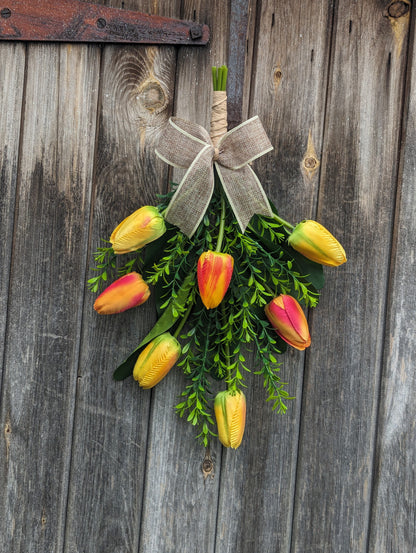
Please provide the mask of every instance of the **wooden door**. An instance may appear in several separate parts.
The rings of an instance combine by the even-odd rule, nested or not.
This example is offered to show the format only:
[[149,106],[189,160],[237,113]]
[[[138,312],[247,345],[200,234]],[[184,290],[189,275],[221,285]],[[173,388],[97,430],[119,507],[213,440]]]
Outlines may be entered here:
[[[1,425],[0,456],[0,550],[12,553],[176,553],[275,552],[296,553],[413,553],[415,538],[415,307],[415,217],[416,143],[415,18],[411,1],[351,0],[168,1],[113,0],[104,4],[208,23],[212,40],[207,47],[178,47],[0,43],[0,61],[0,291]],[[259,115],[275,150],[254,163],[263,186],[287,220],[316,219],[330,229],[344,244],[349,262],[336,270],[326,270],[326,283],[319,306],[309,316],[313,344],[306,354],[294,350],[283,357],[282,377],[295,397],[284,416],[272,413],[260,380],[248,375],[248,408],[245,441],[237,451],[224,450],[214,439],[209,452],[215,468],[206,479],[201,469],[205,454],[189,425],[175,415],[173,408],[184,383],[180,370],[174,371],[150,393],[142,390],[131,380],[113,382],[112,370],[132,350],[156,318],[153,302],[115,317],[97,317],[87,285],[93,252],[119,221],[141,205],[150,204],[169,186],[169,168],[155,156],[154,147],[172,113],[207,127],[211,94],[210,67],[232,61],[234,99],[242,90],[240,117]],[[246,18],[247,36],[244,60],[237,46]]]

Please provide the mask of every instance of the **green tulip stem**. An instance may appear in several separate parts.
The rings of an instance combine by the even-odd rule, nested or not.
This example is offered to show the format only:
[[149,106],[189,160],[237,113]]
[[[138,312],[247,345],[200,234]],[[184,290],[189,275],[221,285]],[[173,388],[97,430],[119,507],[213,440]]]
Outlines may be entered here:
[[276,214],[274,214],[273,217],[273,219],[280,223],[281,225],[286,227],[291,230],[293,230],[295,226],[281,218]]
[[[230,367],[230,361],[231,359],[229,342],[226,341],[224,345],[226,362],[227,364],[227,373],[225,381],[226,381],[228,390],[231,391],[235,390],[235,383],[232,382],[232,371]],[[221,304],[221,311],[223,319],[226,320],[227,318],[227,313],[226,308],[223,301]]]
[[219,231],[218,236],[217,245],[215,251],[217,252],[221,252],[221,249],[224,236],[225,224],[225,201],[223,193],[221,193],[221,214]]
[[224,65],[220,67],[212,66],[212,71],[213,91],[225,91],[226,89],[228,70],[227,66]]
[[178,338],[191,312],[194,305],[193,302],[191,302],[186,311],[183,317],[174,334],[174,338]]

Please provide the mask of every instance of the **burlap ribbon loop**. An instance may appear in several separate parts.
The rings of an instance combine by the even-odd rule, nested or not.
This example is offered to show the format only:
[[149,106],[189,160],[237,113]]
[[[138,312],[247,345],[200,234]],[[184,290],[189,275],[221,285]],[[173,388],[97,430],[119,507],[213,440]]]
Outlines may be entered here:
[[255,116],[225,134],[214,148],[208,132],[202,126],[174,117],[170,119],[165,132],[155,152],[162,160],[175,167],[186,168],[187,170],[164,215],[167,221],[177,226],[189,237],[193,235],[203,218],[212,196],[214,188],[214,165],[240,228],[244,232],[252,216],[256,214],[273,217],[269,202],[259,180],[248,164],[252,161],[273,149],[259,118]]

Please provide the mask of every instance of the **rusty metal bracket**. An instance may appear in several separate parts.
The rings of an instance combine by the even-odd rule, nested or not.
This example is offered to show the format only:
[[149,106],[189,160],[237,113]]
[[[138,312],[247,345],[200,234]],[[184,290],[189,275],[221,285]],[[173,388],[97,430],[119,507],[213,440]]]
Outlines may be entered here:
[[209,38],[209,27],[204,24],[151,15],[135,11],[113,8],[77,0],[0,0],[0,40],[28,41],[130,43],[185,45],[207,45]]

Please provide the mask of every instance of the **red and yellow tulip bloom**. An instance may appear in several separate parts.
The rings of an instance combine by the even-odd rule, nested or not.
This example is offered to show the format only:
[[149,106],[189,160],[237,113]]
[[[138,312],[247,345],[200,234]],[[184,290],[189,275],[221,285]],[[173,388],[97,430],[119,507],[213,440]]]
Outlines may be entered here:
[[266,315],[277,334],[286,342],[293,347],[299,350],[303,350],[311,345],[311,340],[307,321],[303,311],[296,299],[288,295],[281,294],[281,295],[273,299],[265,308]]
[[110,239],[113,249],[116,254],[124,254],[141,248],[163,235],[166,230],[164,219],[160,214],[157,208],[152,206],[144,206],[133,213],[121,222],[112,233]]
[[166,332],[156,338],[146,346],[139,356],[134,366],[133,375],[134,379],[138,381],[141,387],[148,389],[153,387],[163,379],[169,371],[175,364],[181,354],[181,347],[178,341],[168,332]]
[[228,254],[218,252],[209,251],[202,253],[198,261],[197,270],[198,286],[202,301],[207,309],[214,308],[220,304],[228,289],[231,279],[234,263],[233,257]]
[[231,392],[227,390],[217,394],[214,403],[214,410],[217,423],[219,441],[226,447],[230,447],[234,449],[238,448],[242,441],[245,427],[246,409],[246,400],[244,394],[240,391]]
[[94,304],[94,309],[100,314],[113,314],[122,312],[133,307],[139,306],[149,298],[150,292],[148,285],[139,274],[135,272],[131,272],[118,279],[104,290],[97,298]]
[[329,231],[318,222],[311,220],[305,220],[297,225],[288,239],[288,243],[297,251],[309,259],[321,264],[331,266],[339,266],[347,261],[345,251],[341,245]]

